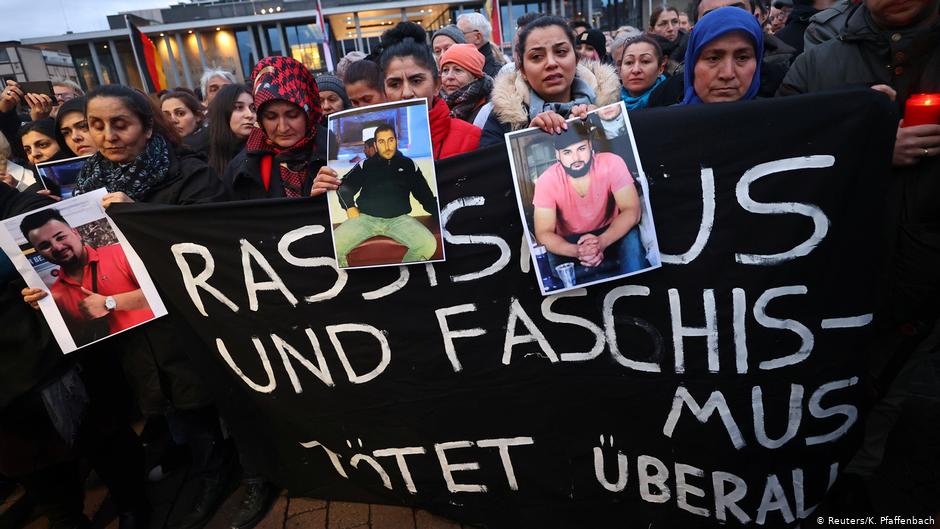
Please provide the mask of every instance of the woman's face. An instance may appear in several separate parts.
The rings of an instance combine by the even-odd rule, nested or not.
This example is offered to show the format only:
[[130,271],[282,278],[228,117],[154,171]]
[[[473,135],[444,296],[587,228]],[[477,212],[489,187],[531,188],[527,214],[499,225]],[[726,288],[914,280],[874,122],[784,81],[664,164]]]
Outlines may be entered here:
[[387,102],[384,93],[377,89],[372,87],[365,81],[361,80],[345,85],[352,107],[358,107]]
[[594,47],[588,44],[582,43],[577,46],[577,53],[581,60],[599,60],[599,56],[598,53]]
[[81,156],[93,154],[97,152],[97,148],[90,136],[87,121],[83,113],[79,112],[70,112],[62,116],[58,116],[59,120],[60,132],[64,138],[67,145],[75,154]]
[[678,13],[674,11],[665,10],[660,14],[653,28],[651,28],[651,32],[659,35],[671,41],[675,41],[678,36],[679,26],[680,25]]
[[281,100],[277,100],[265,105],[260,113],[260,123],[269,139],[281,148],[288,148],[294,145],[305,137],[307,115],[299,106],[293,103]]
[[88,101],[86,109],[86,116],[90,134],[100,153],[106,158],[115,163],[125,163],[134,160],[144,149],[148,140],[152,134],[152,128],[145,125],[124,103],[119,97],[99,96]]
[[344,103],[340,95],[332,91],[319,91],[320,105],[324,115],[327,116],[335,112],[345,110]]
[[528,35],[523,52],[522,74],[524,79],[535,92],[547,102],[568,102],[571,98],[571,87],[577,67],[577,58],[573,46],[564,30],[556,25],[533,29]]
[[441,70],[441,82],[443,90],[447,96],[451,94],[474,81],[475,77],[470,73],[456,64],[452,63],[446,63]]
[[250,134],[256,123],[256,112],[251,94],[244,92],[240,94],[235,102],[230,119],[230,128],[235,135],[242,139],[247,138]]
[[57,154],[61,150],[58,142],[53,138],[34,130],[27,133],[21,137],[24,150],[30,163],[34,165],[40,162],[47,161]]
[[738,101],[745,95],[750,87],[757,65],[756,51],[751,39],[744,33],[735,30],[705,45],[694,66],[694,89],[699,98],[706,103],[727,102]]
[[664,71],[665,64],[659,64],[654,46],[646,42],[638,42],[625,47],[620,69],[620,75],[623,86],[632,96],[638,96],[650,88]]
[[440,90],[440,80],[434,78],[433,72],[418,63],[410,56],[393,58],[388,64],[385,74],[384,88],[387,100],[391,102],[419,98],[426,98],[430,107],[434,98]]
[[435,37],[432,42],[433,53],[436,59],[439,61],[441,56],[447,49],[456,44],[456,42],[448,36],[442,34]]
[[195,114],[188,108],[182,100],[175,98],[169,98],[162,102],[161,108],[164,114],[174,127],[181,137],[185,137],[193,133],[199,125],[199,120]]

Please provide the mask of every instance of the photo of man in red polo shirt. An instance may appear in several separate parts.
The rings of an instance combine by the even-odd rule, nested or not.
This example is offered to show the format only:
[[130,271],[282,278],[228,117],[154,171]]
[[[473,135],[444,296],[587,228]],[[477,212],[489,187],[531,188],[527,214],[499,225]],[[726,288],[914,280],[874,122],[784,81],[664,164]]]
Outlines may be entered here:
[[58,210],[49,208],[24,217],[20,225],[24,237],[43,258],[59,267],[57,278],[49,289],[76,344],[80,346],[140,324],[155,317],[120,245],[113,244],[96,248],[86,244],[77,230],[70,226]]

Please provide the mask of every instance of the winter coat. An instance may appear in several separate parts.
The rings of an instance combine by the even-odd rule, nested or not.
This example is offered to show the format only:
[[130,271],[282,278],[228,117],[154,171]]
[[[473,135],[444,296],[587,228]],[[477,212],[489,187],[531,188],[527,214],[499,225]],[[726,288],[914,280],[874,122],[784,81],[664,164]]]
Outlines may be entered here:
[[861,0],[840,0],[828,8],[820,11],[811,17],[804,34],[803,51],[806,51],[822,43],[837,37],[845,28],[846,22],[856,7],[861,4]]
[[[244,200],[285,197],[283,186],[279,173],[279,164],[272,162],[271,173],[269,188],[265,189],[261,172],[261,159],[272,154],[261,152],[249,152],[245,148],[232,159],[221,179],[226,189],[227,199],[232,200]],[[328,135],[327,129],[321,125],[317,125],[317,130],[313,155],[308,164],[308,177],[305,181],[301,190],[303,196],[308,196],[312,185],[313,179],[320,168],[325,165],[327,160],[326,139]],[[337,144],[336,140],[330,143]]]
[[411,213],[412,209],[410,197],[414,196],[424,209],[436,216],[437,204],[432,191],[416,162],[397,151],[389,160],[379,155],[374,155],[353,168],[343,179],[343,183],[337,191],[338,198],[345,209],[357,207],[361,213],[371,216],[388,219]]
[[[518,70],[514,69],[496,77],[490,103],[480,113],[489,112],[480,141],[481,147],[504,143],[504,133],[527,128],[531,121],[529,117],[530,87]],[[594,92],[596,96],[594,104],[599,107],[620,101],[621,80],[612,66],[593,61],[586,61],[577,65],[576,76],[586,83]]]
[[[206,347],[191,328],[172,308],[168,315],[154,320],[112,338],[125,353],[122,358],[125,373],[136,393],[141,410],[145,415],[162,414],[174,409],[195,409],[212,404],[212,399],[202,379],[193,368],[190,351]],[[200,154],[183,146],[170,150],[170,168],[164,181],[138,202],[169,205],[188,205],[221,201],[225,195],[224,187]]]
[[491,42],[487,42],[477,50],[484,56],[484,61],[483,71],[488,75],[495,78],[504,64],[495,57]]
[[[796,60],[778,91],[780,95],[799,94],[853,87],[866,87],[876,84],[886,84],[896,90],[899,115],[903,115],[906,100],[912,93],[940,93],[940,21],[929,27],[882,30],[874,24],[866,6],[862,4],[851,13],[840,36],[807,50]],[[897,322],[924,322],[929,330],[940,312],[940,210],[937,206],[940,201],[940,156],[924,157],[913,166],[896,168],[879,183],[885,186],[889,214],[885,221],[888,242],[885,250],[873,250],[888,255],[886,286],[888,314]]]
[[429,110],[429,121],[434,159],[438,160],[476,150],[480,143],[481,131],[478,127],[457,118],[450,116],[450,111],[443,99],[436,98],[433,105]]
[[901,109],[911,93],[940,91],[940,21],[927,28],[916,28],[897,30],[880,30],[873,22],[867,8],[863,5],[854,11],[846,22],[846,26],[837,39],[830,40],[806,51],[795,61],[778,90],[778,95],[791,95],[856,86],[869,86],[873,84],[887,84],[897,91],[897,103]]

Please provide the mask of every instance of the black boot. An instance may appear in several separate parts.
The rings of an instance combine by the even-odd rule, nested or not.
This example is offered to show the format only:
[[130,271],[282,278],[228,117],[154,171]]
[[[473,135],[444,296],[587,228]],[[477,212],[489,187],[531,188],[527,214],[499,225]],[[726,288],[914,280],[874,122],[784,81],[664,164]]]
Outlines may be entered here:
[[202,478],[201,490],[196,503],[192,508],[191,512],[186,516],[176,525],[174,529],[198,529],[204,526],[209,521],[226,497],[226,493],[229,489],[228,483],[222,476],[214,475],[214,476]]
[[244,480],[244,496],[238,510],[231,523],[231,529],[251,529],[261,521],[268,513],[277,495],[276,488],[262,478]]

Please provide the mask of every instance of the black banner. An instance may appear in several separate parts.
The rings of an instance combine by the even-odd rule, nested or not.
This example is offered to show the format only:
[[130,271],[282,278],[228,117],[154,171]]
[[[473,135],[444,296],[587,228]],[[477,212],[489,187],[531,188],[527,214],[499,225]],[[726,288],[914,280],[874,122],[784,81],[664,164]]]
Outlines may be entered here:
[[242,448],[273,479],[297,495],[420,506],[462,522],[497,527],[677,527],[728,525],[791,526],[810,516],[846,459],[860,430],[862,347],[870,337],[884,199],[895,121],[883,96],[862,91],[737,104],[649,110],[631,116],[650,192],[664,267],[627,279],[543,299],[524,247],[506,152],[498,147],[437,163],[448,261],[440,264],[340,272],[333,268],[326,202],[322,198],[235,203],[183,208],[116,207],[112,214],[173,306],[206,341],[191,348]]

